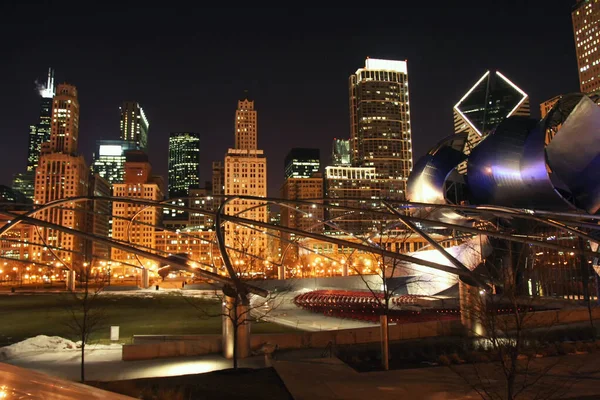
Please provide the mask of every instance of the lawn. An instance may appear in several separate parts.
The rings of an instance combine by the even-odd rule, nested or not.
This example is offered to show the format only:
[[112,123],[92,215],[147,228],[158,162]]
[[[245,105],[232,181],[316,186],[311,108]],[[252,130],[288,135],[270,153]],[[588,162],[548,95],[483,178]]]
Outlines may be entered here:
[[[110,338],[110,326],[115,325],[120,327],[120,342],[130,343],[133,334],[217,334],[221,332],[222,322],[221,317],[200,318],[199,313],[187,300],[177,295],[158,295],[151,297],[145,297],[112,294],[100,296],[95,300],[98,308],[105,315],[102,325],[91,338],[92,342],[108,342]],[[73,340],[77,340],[66,325],[69,317],[69,312],[65,305],[70,299],[70,294],[41,294],[0,295],[0,346],[17,342],[40,334],[65,337]],[[270,323],[261,322],[252,324],[252,332],[258,333],[273,332],[289,332],[293,329]],[[200,305],[209,315],[218,315],[220,308],[218,301],[194,299],[194,304]]]

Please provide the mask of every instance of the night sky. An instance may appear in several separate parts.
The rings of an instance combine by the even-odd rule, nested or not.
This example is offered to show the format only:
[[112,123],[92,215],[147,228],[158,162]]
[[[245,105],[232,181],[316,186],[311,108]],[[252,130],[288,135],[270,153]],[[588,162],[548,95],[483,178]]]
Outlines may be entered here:
[[381,3],[362,3],[364,7],[352,9],[225,9],[191,8],[185,3],[161,2],[173,8],[152,8],[150,1],[129,6],[99,2],[22,4],[5,0],[0,7],[0,133],[1,137],[0,184],[11,185],[12,174],[26,170],[28,126],[37,122],[40,101],[34,81],[44,81],[49,67],[55,68],[57,81],[77,85],[81,107],[80,150],[90,164],[96,140],[119,138],[119,106],[123,100],[139,101],[150,121],[149,156],[155,172],[166,176],[169,132],[192,131],[202,134],[201,182],[211,179],[210,162],[222,159],[234,140],[234,115],[238,100],[246,88],[251,92],[258,114],[259,148],[264,149],[268,158],[269,195],[277,196],[283,180],[283,160],[290,147],[319,147],[323,164],[329,163],[332,138],[349,137],[348,76],[363,66],[365,57],[408,60],[412,127],[415,161],[440,139],[453,132],[452,107],[487,69],[498,69],[530,95],[533,117],[539,117],[539,103],[557,94],[578,91],[578,79],[570,12],[574,0],[553,0],[481,1],[401,1],[397,10],[379,7]]

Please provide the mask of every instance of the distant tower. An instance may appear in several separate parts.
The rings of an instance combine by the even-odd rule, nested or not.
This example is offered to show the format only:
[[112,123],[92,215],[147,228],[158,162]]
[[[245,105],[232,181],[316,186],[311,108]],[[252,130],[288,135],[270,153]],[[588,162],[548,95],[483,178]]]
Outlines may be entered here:
[[597,48],[600,43],[598,36],[598,30],[600,27],[600,5],[595,1],[578,0],[572,11],[572,18],[576,52],[580,85],[580,91],[584,93],[591,93],[600,90],[600,53]]
[[133,142],[137,144],[141,150],[146,151],[148,144],[148,135],[149,123],[142,108],[137,102],[124,102],[120,108],[120,125],[121,139],[125,141]]
[[247,92],[246,92],[243,99],[238,101],[238,105],[235,116],[235,149],[252,150],[257,150],[257,113],[254,109],[254,101],[249,99]]
[[[224,195],[245,195],[261,197],[267,197],[267,160],[263,151],[257,149],[257,113],[254,109],[254,102],[246,97],[239,101],[235,116],[235,149],[228,149],[223,165],[223,177]],[[265,255],[267,242],[264,234],[258,234],[249,228],[236,229],[234,224],[225,223],[226,232],[225,237],[227,245],[233,248],[245,248],[247,252],[258,256]],[[268,215],[267,208],[259,206],[265,202],[255,200],[233,200],[225,208],[225,214],[238,216],[263,222],[268,222]],[[215,167],[213,163],[213,180],[215,177]],[[243,257],[241,254],[233,253],[235,257]]]
[[49,67],[46,86],[40,89],[41,101],[40,114],[38,123],[30,126],[27,171],[30,172],[34,171],[38,164],[42,143],[48,142],[50,139],[52,112],[52,100],[55,94],[54,79],[54,71]]
[[169,197],[187,196],[190,187],[198,187],[199,182],[200,144],[200,135],[197,133],[183,132],[170,133],[169,142],[168,177],[168,185]]
[[[503,120],[511,116],[530,116],[530,108],[528,95],[501,73],[497,71],[493,72],[487,71],[483,75],[456,104],[453,109],[454,113],[454,119],[455,133],[468,132],[468,139],[464,149],[467,154],[491,131]],[[459,166],[459,171],[464,172],[464,168]]]
[[405,200],[406,182],[412,169],[412,152],[407,61],[401,61],[366,58],[365,67],[357,70],[349,79],[350,117],[351,133],[350,142],[352,165],[360,167],[374,167],[376,171],[376,185],[382,190],[381,197],[397,200]]
[[98,140],[96,143],[97,148],[93,156],[92,171],[108,181],[111,185],[115,183],[123,183],[124,175],[124,166],[126,158],[125,155],[127,151],[136,150],[140,150],[139,146],[135,143],[121,140]]
[[349,140],[341,139],[334,138],[332,146],[332,155],[331,159],[332,165],[337,166],[347,166],[351,165],[350,149],[350,145]]
[[[89,172],[83,157],[77,154],[79,119],[79,106],[76,87],[68,84],[59,84],[52,105],[52,120],[50,142],[44,143],[35,176],[35,204],[40,205],[56,200],[87,195]],[[44,250],[38,250],[39,256],[35,261],[44,262],[56,262],[56,266],[64,266],[75,269],[80,268],[84,257],[80,254],[85,253],[85,242],[78,237],[48,228],[35,232],[36,243],[44,244]],[[80,230],[85,230],[87,226],[87,218],[84,203],[67,203],[59,207],[38,212],[38,218],[69,228]],[[63,250],[54,253],[49,251],[46,246],[53,246]],[[43,240],[38,236],[43,235]]]
[[320,153],[319,149],[313,148],[292,148],[287,155],[284,161],[284,172],[285,178],[309,178],[314,174],[319,172],[320,164]]
[[68,84],[60,84],[57,89],[56,94],[53,99],[52,118],[50,141],[50,151],[56,153],[75,154],[78,146],[79,122],[79,106],[76,87]]

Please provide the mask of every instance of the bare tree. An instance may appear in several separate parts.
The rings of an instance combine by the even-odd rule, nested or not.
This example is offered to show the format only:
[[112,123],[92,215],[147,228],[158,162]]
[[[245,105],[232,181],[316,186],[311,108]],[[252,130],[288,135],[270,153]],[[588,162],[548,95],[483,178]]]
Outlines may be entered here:
[[380,316],[382,366],[384,370],[389,370],[389,319],[392,299],[398,290],[406,285],[405,281],[393,278],[400,275],[400,272],[406,272],[404,263],[395,258],[385,256],[385,250],[391,250],[395,246],[397,251],[403,251],[411,235],[410,231],[402,230],[387,231],[385,227],[385,220],[380,222],[375,242],[370,237],[366,240],[373,245],[373,252],[368,254],[362,265],[358,262],[355,252],[351,253],[346,261],[351,270],[360,277],[365,286],[372,295]]
[[101,282],[94,284],[94,277],[92,273],[92,267],[88,263],[84,263],[79,272],[80,289],[66,293],[66,300],[63,302],[67,312],[65,323],[74,336],[78,338],[81,342],[81,353],[80,376],[81,382],[85,382],[85,349],[89,341],[91,335],[96,332],[103,323],[105,319],[105,311],[100,307],[99,300],[99,296],[105,285]]
[[473,357],[466,366],[448,366],[485,400],[500,399],[513,400],[522,397],[539,399],[562,398],[574,381],[573,377],[560,379],[555,376],[549,378],[551,371],[560,363],[560,358],[540,360],[536,359],[547,345],[546,338],[557,321],[540,321],[535,312],[537,302],[524,288],[522,277],[529,261],[531,250],[529,246],[517,243],[496,241],[495,254],[481,266],[492,285],[487,289],[479,287],[473,282],[460,281],[461,319],[470,339],[464,339],[469,343],[484,350],[478,357]]

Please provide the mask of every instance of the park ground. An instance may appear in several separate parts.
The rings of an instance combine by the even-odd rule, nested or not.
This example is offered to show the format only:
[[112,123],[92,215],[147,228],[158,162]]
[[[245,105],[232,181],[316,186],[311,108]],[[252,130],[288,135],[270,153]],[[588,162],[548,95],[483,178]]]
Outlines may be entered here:
[[[173,291],[150,296],[112,293],[101,294],[95,301],[95,307],[103,313],[102,323],[91,337],[91,343],[108,343],[110,339],[110,326],[119,326],[119,343],[130,343],[133,335],[154,334],[170,334],[174,335],[193,334],[220,334],[222,326],[222,320],[220,316],[220,303],[216,299],[192,297],[185,298],[180,294]],[[68,328],[69,310],[65,305],[71,301],[71,295],[67,293],[5,293],[0,295],[0,347],[21,341],[27,338],[39,335],[58,336],[77,340],[73,331]],[[253,332],[260,333],[291,332],[295,329],[267,322],[259,322],[252,325]]]

